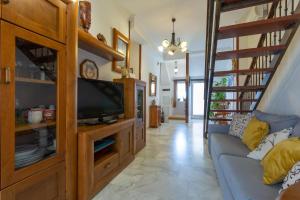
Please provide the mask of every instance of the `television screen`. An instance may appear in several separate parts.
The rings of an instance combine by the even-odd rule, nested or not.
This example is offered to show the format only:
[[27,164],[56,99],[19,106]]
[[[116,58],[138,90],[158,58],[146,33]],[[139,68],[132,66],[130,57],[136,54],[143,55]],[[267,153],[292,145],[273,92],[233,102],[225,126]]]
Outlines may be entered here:
[[123,84],[106,81],[98,80],[93,80],[78,78],[78,119],[85,119],[100,118],[102,117],[116,115],[124,113],[124,105]]

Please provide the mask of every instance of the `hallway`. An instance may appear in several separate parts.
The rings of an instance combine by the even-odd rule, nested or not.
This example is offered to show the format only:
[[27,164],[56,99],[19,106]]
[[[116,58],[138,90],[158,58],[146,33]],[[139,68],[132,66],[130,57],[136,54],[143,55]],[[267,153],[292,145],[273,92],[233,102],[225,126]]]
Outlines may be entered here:
[[133,163],[128,167],[118,176],[101,192],[93,200],[222,200],[221,194],[213,167],[207,151],[207,147],[204,143],[202,136],[202,121],[195,121],[187,125],[176,121],[170,121],[158,129],[147,129],[147,147],[139,153]]

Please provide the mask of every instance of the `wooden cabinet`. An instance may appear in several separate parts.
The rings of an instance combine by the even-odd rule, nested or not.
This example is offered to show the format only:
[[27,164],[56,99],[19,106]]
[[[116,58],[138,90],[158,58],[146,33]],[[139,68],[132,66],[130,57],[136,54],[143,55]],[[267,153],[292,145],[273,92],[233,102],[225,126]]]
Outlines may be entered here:
[[[64,114],[66,109],[64,79],[65,81],[65,46],[57,42],[6,22],[1,21],[1,71],[5,73],[1,78],[0,94],[2,102],[0,106],[1,120],[0,132],[1,138],[1,188],[5,188],[55,164],[64,160],[65,148],[65,137]],[[44,113],[46,110],[50,114],[46,120]],[[39,53],[44,51],[44,55]]]
[[124,79],[117,79],[113,80],[116,82],[123,83],[124,84],[125,106],[125,117],[128,118],[135,118],[135,123],[134,144],[134,150],[135,154],[137,153],[145,147],[146,143],[146,83],[142,81],[135,79],[130,78],[126,78]]
[[66,8],[66,4],[60,0],[27,0],[23,1],[17,0],[6,0],[7,3],[2,2],[2,18],[12,23],[53,39],[64,43],[66,40],[66,30],[67,22],[66,24],[67,17]]
[[[95,195],[107,184],[122,170],[134,159],[133,145],[134,123],[134,118],[131,119],[120,120],[116,123],[111,125],[83,126],[78,128],[79,132],[78,139],[79,143],[78,172],[78,199],[83,200],[91,199]],[[107,141],[114,141],[109,143],[109,145],[99,145],[104,146],[100,151],[96,145],[102,142],[104,143]]]
[[128,127],[122,130],[118,133],[119,152],[120,156],[120,163],[126,162],[126,160],[132,160],[133,158],[133,132],[132,127]]
[[149,112],[150,116],[150,127],[153,128],[158,128],[161,124],[161,107],[156,105],[151,105],[150,108],[150,114]]
[[9,187],[1,191],[0,195],[0,199],[5,200],[42,200],[40,199],[47,200],[65,200],[65,167],[63,162],[59,164],[54,166],[42,172],[36,174],[15,184],[15,185]]

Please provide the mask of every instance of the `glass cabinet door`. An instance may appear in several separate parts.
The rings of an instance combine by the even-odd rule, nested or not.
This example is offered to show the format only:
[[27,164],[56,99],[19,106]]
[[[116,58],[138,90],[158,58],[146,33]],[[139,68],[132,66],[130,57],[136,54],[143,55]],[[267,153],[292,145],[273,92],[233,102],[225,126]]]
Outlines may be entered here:
[[144,106],[144,99],[145,101],[144,96],[145,94],[144,87],[137,86],[137,95],[136,93],[137,97],[136,96],[137,100],[136,99],[137,104],[136,111],[137,109],[136,117],[139,123],[140,122],[144,122],[144,113],[145,115]]
[[2,30],[9,29],[13,34],[2,34],[2,38],[4,42],[2,48],[6,49],[6,53],[1,54],[10,54],[10,57],[3,59],[6,66],[10,68],[8,73],[10,77],[7,86],[11,92],[9,97],[12,110],[8,110],[7,116],[11,116],[12,123],[6,125],[8,131],[2,138],[2,144],[6,141],[8,142],[6,150],[2,148],[2,151],[8,151],[10,157],[7,157],[2,160],[13,176],[9,177],[4,182],[12,183],[23,177],[34,173],[33,169],[39,170],[39,169],[53,164],[63,157],[62,141],[64,136],[59,115],[62,111],[62,100],[63,88],[61,84],[63,63],[62,58],[64,48],[61,44],[25,30],[6,23],[2,22]]
[[57,99],[57,62],[57,51],[53,49],[16,37],[16,44],[15,53],[16,57],[15,80],[15,168],[18,169],[28,166],[41,161],[56,154],[56,129],[57,119],[56,115]]

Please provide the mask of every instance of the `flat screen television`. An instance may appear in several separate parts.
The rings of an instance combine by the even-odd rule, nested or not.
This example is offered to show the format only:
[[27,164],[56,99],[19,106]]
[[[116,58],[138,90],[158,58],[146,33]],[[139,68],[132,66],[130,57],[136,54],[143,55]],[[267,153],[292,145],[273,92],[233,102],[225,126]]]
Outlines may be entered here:
[[89,119],[93,119],[97,118],[101,120],[105,117],[112,116],[116,116],[124,113],[124,92],[122,83],[116,83],[107,81],[97,80],[92,80],[79,78],[78,81],[78,120]]

